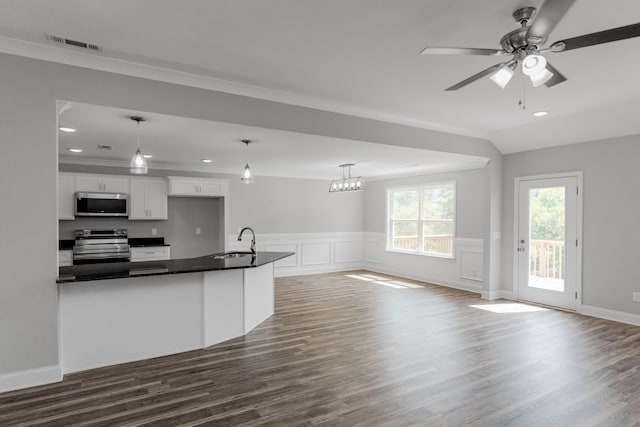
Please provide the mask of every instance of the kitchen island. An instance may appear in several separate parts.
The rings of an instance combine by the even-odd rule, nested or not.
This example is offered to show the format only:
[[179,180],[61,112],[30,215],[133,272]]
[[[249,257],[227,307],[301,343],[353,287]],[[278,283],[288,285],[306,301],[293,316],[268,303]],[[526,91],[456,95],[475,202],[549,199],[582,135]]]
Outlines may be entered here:
[[207,256],[188,259],[142,262],[124,262],[63,267],[59,268],[59,300],[60,358],[63,373],[67,373],[177,353],[206,347],[246,334],[274,313],[274,262],[294,254],[289,252],[259,252],[255,255]]

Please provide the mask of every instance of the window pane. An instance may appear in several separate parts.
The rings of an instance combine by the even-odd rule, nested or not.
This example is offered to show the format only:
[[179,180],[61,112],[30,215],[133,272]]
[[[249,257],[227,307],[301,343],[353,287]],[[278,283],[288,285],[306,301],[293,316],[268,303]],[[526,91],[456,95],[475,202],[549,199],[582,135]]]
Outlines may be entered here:
[[392,206],[392,211],[393,219],[412,219],[417,220],[419,217],[419,195],[418,191],[393,191]]
[[453,255],[453,223],[449,222],[425,221],[423,223],[424,235],[424,243],[423,247],[425,252],[446,255]]
[[529,275],[528,286],[560,292],[565,292],[565,269],[566,262],[565,239],[565,210],[566,200],[565,187],[554,187],[550,188],[534,188],[530,190],[530,220]]
[[431,219],[444,219],[453,220],[454,212],[454,194],[453,187],[447,184],[446,186],[433,188],[428,188],[423,191],[423,206],[422,219],[428,220]]
[[393,221],[393,248],[396,249],[417,251],[418,247],[418,221]]

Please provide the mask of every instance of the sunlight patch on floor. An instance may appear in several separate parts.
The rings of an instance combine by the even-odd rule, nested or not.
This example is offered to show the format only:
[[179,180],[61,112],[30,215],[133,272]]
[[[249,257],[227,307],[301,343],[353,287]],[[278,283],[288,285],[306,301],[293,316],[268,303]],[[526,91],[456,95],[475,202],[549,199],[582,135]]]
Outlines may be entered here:
[[500,314],[511,313],[522,313],[529,312],[548,311],[549,309],[537,306],[535,306],[519,303],[509,303],[507,304],[493,304],[471,305],[469,306],[471,307],[496,313]]
[[352,275],[344,275],[347,277],[368,282],[371,283],[389,287],[399,289],[417,288],[421,288],[422,286],[400,280],[397,280],[381,276],[377,276],[372,274],[364,274],[360,275],[354,274]]

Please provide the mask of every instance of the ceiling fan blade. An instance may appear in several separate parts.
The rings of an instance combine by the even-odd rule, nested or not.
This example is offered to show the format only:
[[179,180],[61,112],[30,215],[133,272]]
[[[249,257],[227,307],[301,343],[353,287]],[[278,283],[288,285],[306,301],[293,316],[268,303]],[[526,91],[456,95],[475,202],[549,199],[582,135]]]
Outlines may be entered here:
[[492,66],[464,80],[444,90],[447,91],[454,91],[459,89],[482,78],[491,74],[503,66],[509,64],[509,61],[504,63],[500,63]]
[[575,0],[546,0],[538,10],[530,27],[527,33],[527,40],[534,43],[541,43],[546,40],[549,35],[571,6]]
[[640,36],[640,23],[638,23],[629,25],[575,37],[559,41],[552,44],[551,51],[560,52],[590,46],[617,41],[636,37]]
[[494,49],[472,48],[458,48],[436,47],[427,47],[419,53],[423,55],[429,54],[446,55],[476,55],[495,56],[507,54],[504,50]]
[[544,84],[548,87],[552,87],[563,82],[567,80],[567,78],[563,75],[554,67],[548,62],[547,63],[546,68],[551,72],[553,73],[553,76]]

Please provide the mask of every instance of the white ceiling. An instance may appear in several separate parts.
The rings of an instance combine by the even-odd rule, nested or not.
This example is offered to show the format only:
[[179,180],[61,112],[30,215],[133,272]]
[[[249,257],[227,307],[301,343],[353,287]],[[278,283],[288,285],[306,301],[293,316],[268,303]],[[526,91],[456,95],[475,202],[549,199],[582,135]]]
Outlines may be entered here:
[[[141,152],[154,156],[148,160],[150,169],[196,170],[240,175],[247,160],[247,148],[240,140],[249,139],[249,163],[255,176],[280,176],[319,179],[335,179],[341,177],[342,169],[337,166],[348,162],[356,164],[352,169],[352,176],[363,176],[369,180],[483,166],[488,162],[485,158],[312,135],[136,111],[64,101],[58,124],[77,129],[75,133],[58,132],[60,162],[128,166],[137,144],[138,125],[130,116],[141,116],[146,119],[139,127]],[[82,148],[82,154],[72,154],[68,148]],[[99,149],[97,145],[109,145],[111,150]],[[212,159],[212,163],[204,164],[201,159]]]
[[[425,46],[499,47],[500,36],[517,27],[510,14],[520,6],[540,6],[542,0],[429,0],[374,1],[368,0],[193,0],[188,2],[173,0],[6,0],[0,3],[0,34],[6,47],[8,39],[47,45],[44,32],[96,43],[104,48],[103,57],[157,66],[242,84],[244,89],[262,96],[365,116],[488,138],[504,153],[508,153],[640,132],[640,122],[630,115],[640,110],[640,37],[546,56],[569,80],[553,88],[526,88],[526,112],[517,106],[522,86],[515,81],[502,91],[486,78],[456,92],[447,92],[443,89],[501,60],[476,56],[422,56],[418,54]],[[638,22],[640,18],[640,0],[577,0],[551,35],[551,41]],[[551,112],[545,118],[534,118],[531,113],[542,108]],[[65,50],[51,46],[50,50],[60,52]]]

